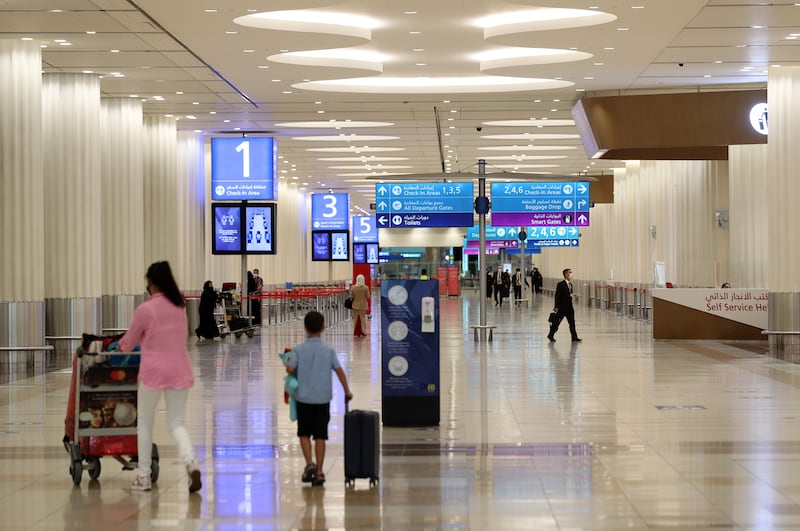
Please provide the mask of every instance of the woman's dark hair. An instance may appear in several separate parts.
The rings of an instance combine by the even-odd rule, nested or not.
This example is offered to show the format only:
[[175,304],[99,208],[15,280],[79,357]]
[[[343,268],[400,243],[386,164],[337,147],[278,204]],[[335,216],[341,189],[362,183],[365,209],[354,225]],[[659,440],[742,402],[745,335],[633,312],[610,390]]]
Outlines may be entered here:
[[183,296],[177,285],[172,273],[169,263],[166,261],[152,263],[147,271],[146,276],[152,284],[155,284],[168,300],[177,306],[185,307],[185,301]]
[[207,280],[206,282],[205,280],[203,287],[203,291],[209,290],[213,290],[213,283],[211,280]]

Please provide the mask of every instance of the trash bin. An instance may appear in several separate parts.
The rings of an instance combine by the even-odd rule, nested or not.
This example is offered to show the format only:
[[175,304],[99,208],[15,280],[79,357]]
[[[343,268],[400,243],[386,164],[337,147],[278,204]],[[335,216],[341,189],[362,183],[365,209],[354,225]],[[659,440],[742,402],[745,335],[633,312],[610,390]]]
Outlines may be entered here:
[[199,327],[200,323],[199,311],[200,301],[200,297],[191,297],[186,299],[186,307],[188,327],[188,336],[194,336],[195,332],[195,329]]

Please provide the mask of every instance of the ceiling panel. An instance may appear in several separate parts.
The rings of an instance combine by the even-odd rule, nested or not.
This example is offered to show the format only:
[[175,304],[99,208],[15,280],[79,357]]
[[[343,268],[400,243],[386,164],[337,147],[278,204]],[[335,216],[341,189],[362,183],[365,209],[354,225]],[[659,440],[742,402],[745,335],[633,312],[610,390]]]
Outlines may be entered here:
[[747,28],[758,25],[783,27],[800,25],[800,6],[796,6],[792,3],[781,5],[755,5],[752,1],[749,5],[731,6],[727,5],[709,6],[703,9],[687,27],[692,28]]

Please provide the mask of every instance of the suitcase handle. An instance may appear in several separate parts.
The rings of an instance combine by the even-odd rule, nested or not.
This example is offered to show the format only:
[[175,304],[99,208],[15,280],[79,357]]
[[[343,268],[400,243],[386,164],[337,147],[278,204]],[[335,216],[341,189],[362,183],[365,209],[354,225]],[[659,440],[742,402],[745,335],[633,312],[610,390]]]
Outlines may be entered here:
[[348,413],[349,411],[349,404],[350,400],[345,396],[344,400],[345,404],[345,413]]

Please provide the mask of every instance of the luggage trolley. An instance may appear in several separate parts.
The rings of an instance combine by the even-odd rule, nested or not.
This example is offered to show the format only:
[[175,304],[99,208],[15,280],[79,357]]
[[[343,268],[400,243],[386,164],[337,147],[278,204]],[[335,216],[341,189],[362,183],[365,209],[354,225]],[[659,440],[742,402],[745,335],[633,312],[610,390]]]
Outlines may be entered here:
[[243,317],[241,312],[242,308],[242,304],[236,295],[236,282],[227,282],[222,285],[220,293],[220,304],[223,310],[218,315],[220,319],[218,323],[221,339],[232,333],[238,338],[245,334],[249,337],[253,337],[255,330],[260,327],[252,325],[252,316]]
[[[73,360],[72,378],[65,425],[64,445],[70,457],[69,472],[74,484],[79,486],[84,469],[92,480],[98,479],[101,473],[101,456],[111,456],[123,465],[123,470],[135,470],[138,466],[138,454],[136,430],[137,422],[137,380],[139,368],[140,354],[98,351],[97,342],[106,346],[121,335],[114,338],[100,338],[88,347],[86,340],[77,350]],[[159,474],[159,459],[158,446],[154,443],[152,447],[151,480],[157,481]]]

